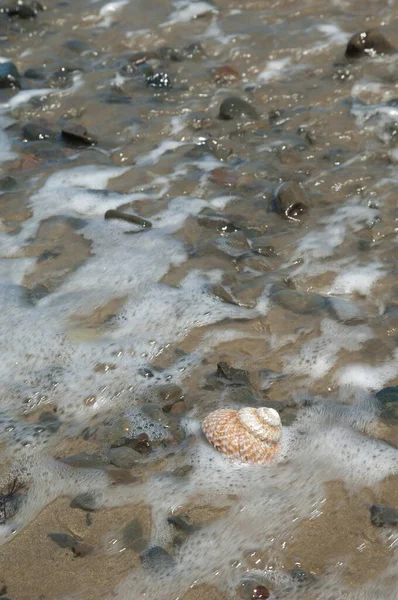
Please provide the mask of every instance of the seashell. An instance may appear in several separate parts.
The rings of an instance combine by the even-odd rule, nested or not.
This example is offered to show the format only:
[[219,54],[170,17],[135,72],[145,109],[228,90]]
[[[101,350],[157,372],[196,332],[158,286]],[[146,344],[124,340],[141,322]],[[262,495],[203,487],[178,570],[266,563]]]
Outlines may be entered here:
[[282,433],[282,427],[280,417],[277,411],[271,408],[264,407],[256,408],[245,407],[239,410],[221,409],[211,413],[205,418],[202,424],[203,433],[212,446],[224,454],[248,463],[261,464],[269,461],[277,454]]

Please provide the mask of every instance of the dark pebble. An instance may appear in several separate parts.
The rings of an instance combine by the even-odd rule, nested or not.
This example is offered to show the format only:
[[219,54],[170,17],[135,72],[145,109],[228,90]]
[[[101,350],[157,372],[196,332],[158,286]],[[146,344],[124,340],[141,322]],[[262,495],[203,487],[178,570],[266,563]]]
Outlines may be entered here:
[[177,529],[184,532],[189,534],[199,530],[201,528],[198,526],[193,524],[189,517],[184,514],[173,516],[167,518],[168,523],[172,525]]
[[133,438],[128,438],[124,437],[119,440],[111,447],[116,447],[127,446],[131,448],[140,454],[145,455],[150,453],[152,449],[151,443],[147,434],[143,433]]
[[141,561],[144,567],[151,570],[159,571],[168,571],[174,568],[175,563],[175,559],[165,550],[159,546],[154,546],[145,551],[140,555]]
[[63,140],[74,145],[81,146],[83,145],[88,146],[92,146],[97,145],[97,141],[94,137],[90,135],[85,127],[81,125],[71,125],[63,128],[61,132]]
[[71,51],[79,55],[81,55],[92,51],[91,47],[87,42],[80,40],[74,39],[76,40],[70,40],[66,42],[65,42],[64,46],[70,50]]
[[155,88],[171,88],[171,82],[168,74],[166,73],[159,72],[147,77],[146,82],[148,86]]
[[141,553],[147,548],[148,542],[144,535],[143,527],[138,519],[134,519],[124,528],[123,533],[123,543],[126,548],[131,549],[138,553]]
[[142,367],[138,369],[138,374],[147,379],[152,378],[154,377],[154,373],[151,370],[151,369],[144,367]]
[[270,206],[271,211],[275,212],[289,220],[299,222],[308,210],[308,199],[300,183],[292,181],[284,183],[278,187],[273,196]]
[[121,220],[138,225],[144,228],[151,228],[153,223],[136,215],[129,214],[118,210],[111,209],[105,212],[104,219],[116,219]]
[[198,224],[203,227],[221,232],[222,233],[231,233],[239,230],[240,228],[225,218],[217,215],[203,215],[198,217]]
[[111,448],[109,452],[109,457],[111,464],[117,467],[125,469],[129,469],[140,459],[140,455],[137,451],[132,448],[125,446],[120,446],[122,447]]
[[346,58],[359,58],[365,56],[373,57],[377,55],[393,54],[396,50],[384,36],[378,30],[367,30],[369,31],[360,32],[353,35],[348,42],[345,54]]
[[17,181],[12,177],[10,176],[0,177],[0,191],[8,191],[16,187],[17,183]]
[[23,495],[16,493],[9,493],[7,494],[0,494],[0,524],[6,524],[7,520],[13,518],[17,512],[21,505],[23,500]]
[[217,377],[226,381],[227,385],[240,386],[250,386],[249,371],[232,367],[225,362],[219,362],[217,365],[216,377]]
[[97,498],[93,494],[89,493],[81,493],[72,499],[70,503],[71,508],[84,510],[90,512],[96,512],[99,508],[99,504]]
[[50,139],[54,140],[57,136],[56,132],[45,126],[37,123],[26,123],[22,129],[22,137],[24,141],[33,141]]
[[286,289],[277,292],[271,295],[272,301],[280,306],[297,314],[317,314],[326,308],[326,299],[322,296],[314,293],[297,291]]
[[64,533],[48,533],[48,537],[61,548],[66,548],[70,549],[75,547],[79,545],[79,541],[71,535]]
[[194,42],[184,48],[184,54],[186,58],[191,59],[201,58],[201,57],[205,56],[205,52],[204,48],[200,42]]
[[97,454],[92,454],[83,452],[76,455],[72,455],[61,460],[65,463],[73,467],[86,468],[102,468],[107,462],[101,455]]
[[297,582],[297,583],[301,585],[305,585],[310,583],[314,581],[315,579],[314,575],[299,568],[294,568],[289,572],[293,580]]
[[244,115],[252,119],[258,119],[258,113],[254,107],[244,100],[238,97],[228,97],[221,103],[219,111],[219,118],[226,120],[233,119]]
[[13,62],[9,61],[0,64],[0,88],[21,88],[20,75],[17,68]]
[[4,12],[11,17],[15,16],[21,19],[27,19],[36,18],[38,10],[33,3],[33,5],[24,4],[21,2],[19,2],[14,5],[9,6],[2,9],[2,12]]
[[184,60],[184,53],[178,49],[172,47],[166,46],[158,48],[157,52],[159,56],[162,60],[170,60],[176,62],[180,62]]
[[372,524],[378,527],[398,525],[398,510],[394,509],[394,508],[381,505],[372,505],[370,512],[370,519]]
[[380,417],[388,421],[393,424],[398,423],[398,386],[390,386],[383,389],[376,393],[376,396],[378,403]]
[[35,80],[43,80],[47,77],[46,76],[43,72],[35,68],[27,68],[24,73],[24,77]]

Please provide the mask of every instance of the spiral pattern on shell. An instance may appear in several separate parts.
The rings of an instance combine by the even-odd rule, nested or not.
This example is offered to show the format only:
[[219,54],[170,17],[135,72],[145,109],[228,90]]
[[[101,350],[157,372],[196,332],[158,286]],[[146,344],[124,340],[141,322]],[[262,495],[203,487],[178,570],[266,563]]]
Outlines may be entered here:
[[280,417],[277,411],[268,407],[254,408],[246,407],[239,410],[221,409],[211,413],[205,418],[202,424],[202,431],[211,445],[224,454],[248,463],[259,464],[266,463],[274,457],[278,450],[278,446],[282,433],[282,427]]

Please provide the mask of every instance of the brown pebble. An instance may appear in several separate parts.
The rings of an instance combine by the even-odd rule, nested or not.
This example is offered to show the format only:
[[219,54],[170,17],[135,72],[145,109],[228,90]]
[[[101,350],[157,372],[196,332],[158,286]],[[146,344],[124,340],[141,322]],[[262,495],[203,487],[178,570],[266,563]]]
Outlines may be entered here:
[[265,586],[259,585],[253,589],[251,597],[251,600],[259,600],[268,599],[270,595],[270,592]]
[[352,36],[348,42],[345,54],[346,58],[359,58],[365,56],[373,57],[379,55],[385,55],[394,53],[396,50],[384,36],[383,34],[376,30],[369,30],[357,33]]
[[237,174],[230,170],[222,167],[219,167],[212,170],[209,177],[209,180],[219,185],[223,185],[229,187],[235,186],[237,184],[238,178]]
[[64,141],[78,145],[84,145],[93,146],[98,143],[94,137],[90,135],[85,127],[81,125],[68,125],[62,129],[61,134]]
[[231,66],[226,65],[220,67],[215,70],[214,75],[214,81],[218,84],[226,85],[234,82],[240,79],[239,73]]
[[138,225],[144,228],[151,228],[152,224],[151,222],[138,216],[123,212],[118,210],[111,209],[106,211],[104,217],[106,220],[111,219],[116,219],[121,220]]

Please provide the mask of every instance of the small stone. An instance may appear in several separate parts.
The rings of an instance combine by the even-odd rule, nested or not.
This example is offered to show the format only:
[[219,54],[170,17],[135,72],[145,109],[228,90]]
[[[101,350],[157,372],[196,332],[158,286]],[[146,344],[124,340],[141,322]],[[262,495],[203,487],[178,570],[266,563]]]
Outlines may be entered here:
[[118,210],[111,209],[105,212],[104,218],[107,220],[110,219],[116,219],[123,220],[127,222],[135,224],[148,229],[152,227],[152,223],[151,222],[136,215],[129,214]]
[[4,8],[3,10],[7,15],[11,17],[15,16],[21,19],[27,19],[36,18],[38,10],[34,6],[30,6],[19,1],[18,0],[17,4]]
[[16,493],[9,493],[7,494],[0,494],[0,524],[5,524],[9,519],[13,518],[19,509],[22,503],[23,499],[22,494]]
[[164,412],[168,413],[172,416],[175,417],[179,417],[186,413],[187,408],[186,405],[185,401],[182,399],[170,405],[165,405],[167,406],[163,407]]
[[211,171],[209,176],[209,180],[219,185],[223,185],[227,187],[232,187],[237,185],[238,181],[238,177],[236,173],[229,169],[222,167],[217,167]]
[[158,88],[171,88],[171,82],[168,74],[166,73],[159,72],[147,77],[146,82],[149,87]]
[[0,63],[0,88],[21,88],[20,75],[16,66],[10,61]]
[[239,230],[240,228],[232,223],[227,219],[223,217],[216,215],[203,215],[199,216],[197,220],[199,225],[204,228],[217,231],[224,234],[235,232]]
[[291,181],[284,183],[278,187],[271,201],[270,209],[273,211],[289,220],[299,222],[308,210],[308,200],[302,186],[297,182]]
[[251,598],[253,600],[259,600],[268,599],[270,595],[269,591],[266,587],[262,585],[259,585],[254,588],[253,587]]
[[186,58],[188,59],[192,59],[201,58],[201,57],[205,56],[205,52],[204,48],[200,42],[194,42],[184,48],[184,53]]
[[69,125],[64,127],[61,132],[63,140],[74,145],[80,146],[84,145],[91,146],[97,145],[97,140],[89,134],[87,130],[84,126],[80,125]]
[[5,582],[6,581],[2,581],[4,580],[0,581],[0,596],[3,596],[7,591],[7,586]]
[[151,369],[150,369],[146,367],[140,367],[137,372],[143,377],[147,379],[155,377],[154,376],[154,374]]
[[238,97],[227,97],[221,104],[219,111],[219,118],[226,120],[234,119],[234,118],[242,116],[246,116],[252,119],[256,120],[258,117],[258,113],[254,107],[244,100]]
[[61,548],[66,548],[70,549],[74,548],[79,545],[80,542],[77,539],[70,535],[65,533],[48,533],[48,537]]
[[43,80],[47,77],[46,76],[43,72],[35,68],[27,68],[24,73],[24,77],[35,80]]
[[227,85],[235,82],[239,80],[240,76],[238,72],[231,66],[226,65],[218,68],[214,71],[214,81],[218,84],[223,85]]
[[376,393],[376,398],[378,402],[379,412],[380,416],[383,420],[388,421],[392,424],[398,423],[398,386],[390,386],[383,389]]
[[93,547],[86,544],[80,544],[78,545],[71,548],[71,549],[74,556],[82,558],[92,553],[93,551]]
[[74,467],[85,468],[101,468],[108,463],[101,455],[97,454],[92,454],[83,452],[76,455],[73,455],[62,459],[63,462],[69,465]]
[[190,518],[186,514],[177,515],[173,516],[167,518],[168,523],[172,525],[177,529],[189,534],[193,533],[199,530],[201,528],[198,526],[193,524]]
[[16,187],[17,185],[17,181],[12,177],[10,176],[0,177],[0,191],[8,191]]
[[56,132],[55,132],[48,127],[39,123],[35,123],[27,123],[23,126],[22,131],[22,137],[24,141],[33,141],[50,139],[54,140],[57,136]]
[[79,55],[83,55],[92,52],[91,46],[86,42],[81,40],[76,39],[74,40],[69,40],[63,44],[63,45],[71,51]]
[[299,568],[295,568],[289,571],[289,572],[293,580],[294,580],[300,585],[306,585],[314,581],[315,581],[315,579],[314,575]]
[[367,30],[369,31],[360,32],[353,35],[348,42],[345,54],[346,58],[359,58],[365,56],[373,57],[379,55],[386,55],[394,53],[396,50],[384,36],[383,34],[376,30]]
[[127,440],[127,445],[139,453],[145,455],[152,451],[151,443],[147,434],[143,433],[133,438]]
[[142,553],[140,557],[142,563],[144,567],[150,570],[159,571],[169,571],[173,569],[175,565],[175,559],[165,550],[159,546],[153,546],[147,550]]
[[111,448],[109,452],[109,458],[111,463],[115,466],[120,468],[127,469],[131,468],[140,458],[140,454],[135,450],[131,448],[124,446],[120,446],[122,447]]
[[226,362],[218,362],[217,367],[216,376],[220,379],[225,380],[225,385],[241,386],[245,386],[250,385],[249,371],[232,367]]
[[275,257],[277,254],[273,246],[269,244],[269,238],[266,236],[261,236],[254,239],[250,242],[251,250],[257,254],[268,257]]
[[381,505],[372,505],[370,512],[370,518],[372,524],[378,527],[389,526],[393,526],[398,524],[398,510],[394,509],[394,508]]
[[72,499],[70,503],[70,507],[75,509],[76,508],[87,511],[92,512],[99,510],[99,504],[97,498],[93,494],[89,493],[81,493]]
[[326,300],[323,296],[313,293],[286,289],[277,292],[271,295],[272,301],[280,306],[297,314],[317,314],[326,308]]
[[139,520],[135,519],[124,528],[123,533],[123,542],[126,548],[133,550],[138,553],[143,552],[146,548],[148,544],[148,540],[145,538],[143,528]]

